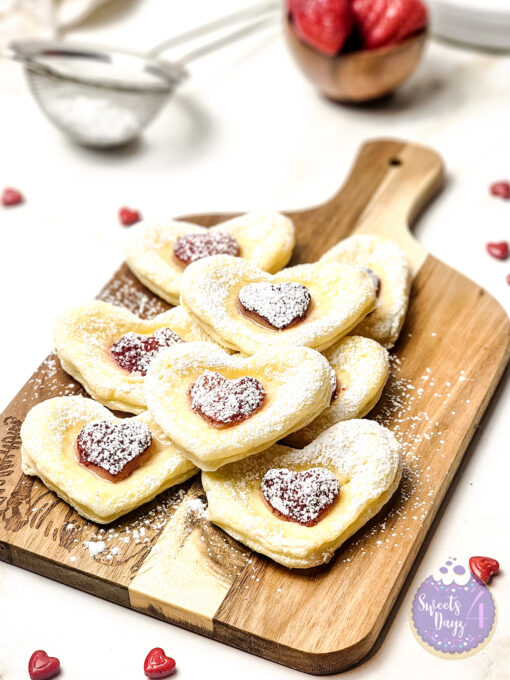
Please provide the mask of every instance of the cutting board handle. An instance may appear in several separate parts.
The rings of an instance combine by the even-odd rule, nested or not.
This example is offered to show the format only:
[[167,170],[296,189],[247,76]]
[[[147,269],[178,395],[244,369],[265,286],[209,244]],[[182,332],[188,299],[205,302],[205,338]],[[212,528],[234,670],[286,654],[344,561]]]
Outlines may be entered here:
[[366,143],[361,150],[346,182],[338,194],[327,203],[315,209],[323,221],[328,213],[333,220],[349,221],[349,233],[374,233],[396,240],[409,257],[415,275],[427,256],[426,250],[410,233],[410,226],[424,207],[444,186],[444,165],[441,157],[431,149],[406,142],[391,140],[379,140]]

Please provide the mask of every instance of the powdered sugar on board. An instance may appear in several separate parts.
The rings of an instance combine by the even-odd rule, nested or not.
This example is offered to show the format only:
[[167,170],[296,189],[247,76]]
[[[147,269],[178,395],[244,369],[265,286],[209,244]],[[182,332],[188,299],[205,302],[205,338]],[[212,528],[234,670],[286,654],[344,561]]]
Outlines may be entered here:
[[27,405],[27,410],[37,403],[50,398],[58,396],[65,396],[86,395],[84,389],[65,372],[61,367],[60,362],[55,354],[51,354],[43,361],[38,370],[30,379],[27,384],[22,397],[21,402]]
[[97,297],[98,299],[111,304],[123,307],[137,316],[143,319],[151,319],[169,309],[170,305],[163,300],[152,293],[134,278],[125,264],[117,274],[103,289]]
[[106,527],[99,527],[76,515],[60,529],[60,545],[68,550],[68,561],[75,568],[83,567],[83,560],[92,558],[95,562],[99,562],[106,566],[113,565],[128,565],[133,575],[154,546],[165,527],[185,497],[189,483],[185,483],[162,494],[155,500],[127,516]]
[[[402,480],[398,491],[383,512],[343,547],[339,560],[347,564],[354,560],[369,559],[375,549],[387,549],[390,553],[404,544],[413,540],[416,532],[416,525],[425,522],[437,490],[438,468],[449,467],[449,460],[446,454],[447,433],[442,424],[456,414],[458,406],[454,406],[455,386],[472,380],[463,369],[451,376],[436,377],[429,366],[416,378],[411,379],[403,376],[406,372],[406,356],[390,355],[390,376],[378,406],[367,416],[390,428],[400,443],[404,462]],[[377,537],[376,541],[366,541],[369,537]],[[421,407],[422,403],[430,405]]]
[[87,548],[91,557],[93,558],[100,554],[104,552],[107,544],[103,541],[85,541],[83,544],[85,548]]

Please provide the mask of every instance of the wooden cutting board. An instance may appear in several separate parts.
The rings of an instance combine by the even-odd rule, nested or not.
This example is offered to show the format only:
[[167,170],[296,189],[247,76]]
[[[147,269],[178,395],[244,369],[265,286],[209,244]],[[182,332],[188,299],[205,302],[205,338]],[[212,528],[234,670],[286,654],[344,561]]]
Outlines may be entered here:
[[[414,281],[408,318],[392,360],[392,374],[382,399],[371,416],[393,429],[402,443],[406,465],[402,486],[382,512],[341,549],[329,565],[304,572],[289,570],[251,552],[208,524],[204,516],[205,498],[198,478],[172,490],[105,530],[81,518],[34,478],[25,477],[20,470],[20,426],[29,408],[48,397],[83,392],[62,370],[53,354],[44,362],[0,417],[0,558],[6,561],[286,665],[318,675],[342,670],[361,660],[374,645],[509,358],[510,322],[500,305],[480,287],[425,252],[408,231],[408,225],[443,185],[443,162],[434,151],[398,141],[378,141],[365,144],[343,189],[326,204],[303,212],[290,213],[297,227],[297,244],[292,263],[314,261],[328,248],[353,232],[373,232],[394,238],[407,252],[413,265]],[[149,317],[168,307],[149,292],[122,265],[99,296]],[[213,225],[230,215],[209,215],[190,218],[203,225]]]

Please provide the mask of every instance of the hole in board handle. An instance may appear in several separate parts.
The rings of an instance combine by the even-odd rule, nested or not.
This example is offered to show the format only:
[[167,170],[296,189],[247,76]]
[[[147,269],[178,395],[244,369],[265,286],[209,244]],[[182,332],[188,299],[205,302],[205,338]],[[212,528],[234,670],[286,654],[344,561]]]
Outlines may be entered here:
[[390,158],[388,162],[390,166],[397,167],[402,165],[402,161],[400,159],[393,157],[391,158]]

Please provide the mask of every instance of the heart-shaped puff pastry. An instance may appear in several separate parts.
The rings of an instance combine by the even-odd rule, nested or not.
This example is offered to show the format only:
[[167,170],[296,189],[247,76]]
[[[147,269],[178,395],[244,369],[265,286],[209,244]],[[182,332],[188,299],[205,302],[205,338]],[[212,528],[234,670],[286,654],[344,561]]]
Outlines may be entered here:
[[131,372],[117,363],[112,354],[112,348],[126,334],[149,336],[162,329],[171,329],[181,341],[211,340],[198,324],[192,319],[182,307],[176,307],[149,320],[143,320],[125,309],[99,300],[94,300],[73,308],[59,317],[54,328],[54,338],[58,355],[64,370],[79,382],[93,398],[112,409],[133,413],[140,413],[145,410],[144,375],[137,371]]
[[313,441],[324,431],[338,422],[362,417],[369,413],[379,400],[388,377],[389,367],[388,352],[377,341],[361,336],[346,336],[325,351],[324,355],[329,362],[335,374],[336,386],[331,403],[317,418],[304,428],[286,437],[284,444],[301,448]]
[[[303,450],[276,445],[257,455],[227,466],[215,472],[202,473],[202,481],[208,500],[208,518],[241,543],[287,567],[307,568],[328,562],[339,547],[374,516],[390,498],[398,486],[401,476],[400,446],[391,432],[375,422],[367,420],[351,420],[333,425]],[[300,472],[324,467],[336,476],[339,487],[338,498],[314,526],[307,526],[278,517],[265,501],[261,491],[262,480],[269,470],[280,469]]]
[[[165,433],[183,449],[188,457],[201,469],[212,470],[263,450],[287,434],[308,424],[329,404],[332,395],[331,370],[327,360],[319,353],[306,347],[283,347],[276,353],[272,348],[266,348],[249,357],[231,356],[213,344],[196,342],[177,345],[159,354],[150,365],[145,384],[147,403],[151,413]],[[223,421],[226,426],[218,427],[209,420],[207,406],[219,408],[220,414],[242,414],[241,418]]]
[[[322,351],[346,334],[375,307],[374,287],[368,276],[357,266],[319,263],[300,265],[285,269],[273,276],[242,259],[221,255],[201,260],[189,266],[183,276],[181,303],[188,311],[216,341],[232,349],[251,354],[267,346],[303,345]],[[282,322],[295,321],[281,329],[268,327],[259,323],[242,310],[241,301],[247,298],[253,309],[277,304],[277,292],[281,293]],[[304,287],[309,295],[310,305],[305,310],[305,298],[298,293]]]
[[207,229],[192,223],[170,220],[153,224],[141,223],[131,230],[125,253],[126,261],[133,272],[142,283],[159,296],[175,306],[179,303],[182,275],[189,261],[195,258],[224,253],[238,256],[271,273],[279,271],[290,259],[295,242],[293,222],[282,214],[273,212],[247,213]]
[[375,235],[359,234],[348,238],[340,242],[321,257],[321,262],[336,262],[356,264],[371,271],[377,291],[376,309],[353,329],[353,334],[361,335],[374,339],[389,350],[396,342],[405,319],[409,298],[411,282],[411,272],[406,254],[395,242]]
[[[22,452],[22,469],[25,474],[38,476],[47,486],[85,518],[101,524],[109,523],[152,499],[165,490],[190,478],[197,470],[177,446],[163,434],[148,412],[129,419],[118,419],[107,409],[93,400],[79,397],[56,397],[40,403],[29,411],[21,428]],[[113,482],[103,478],[80,463],[78,458],[77,439],[84,426],[95,421],[106,421],[113,424],[144,423],[151,431],[152,441],[142,464],[122,481]]]

